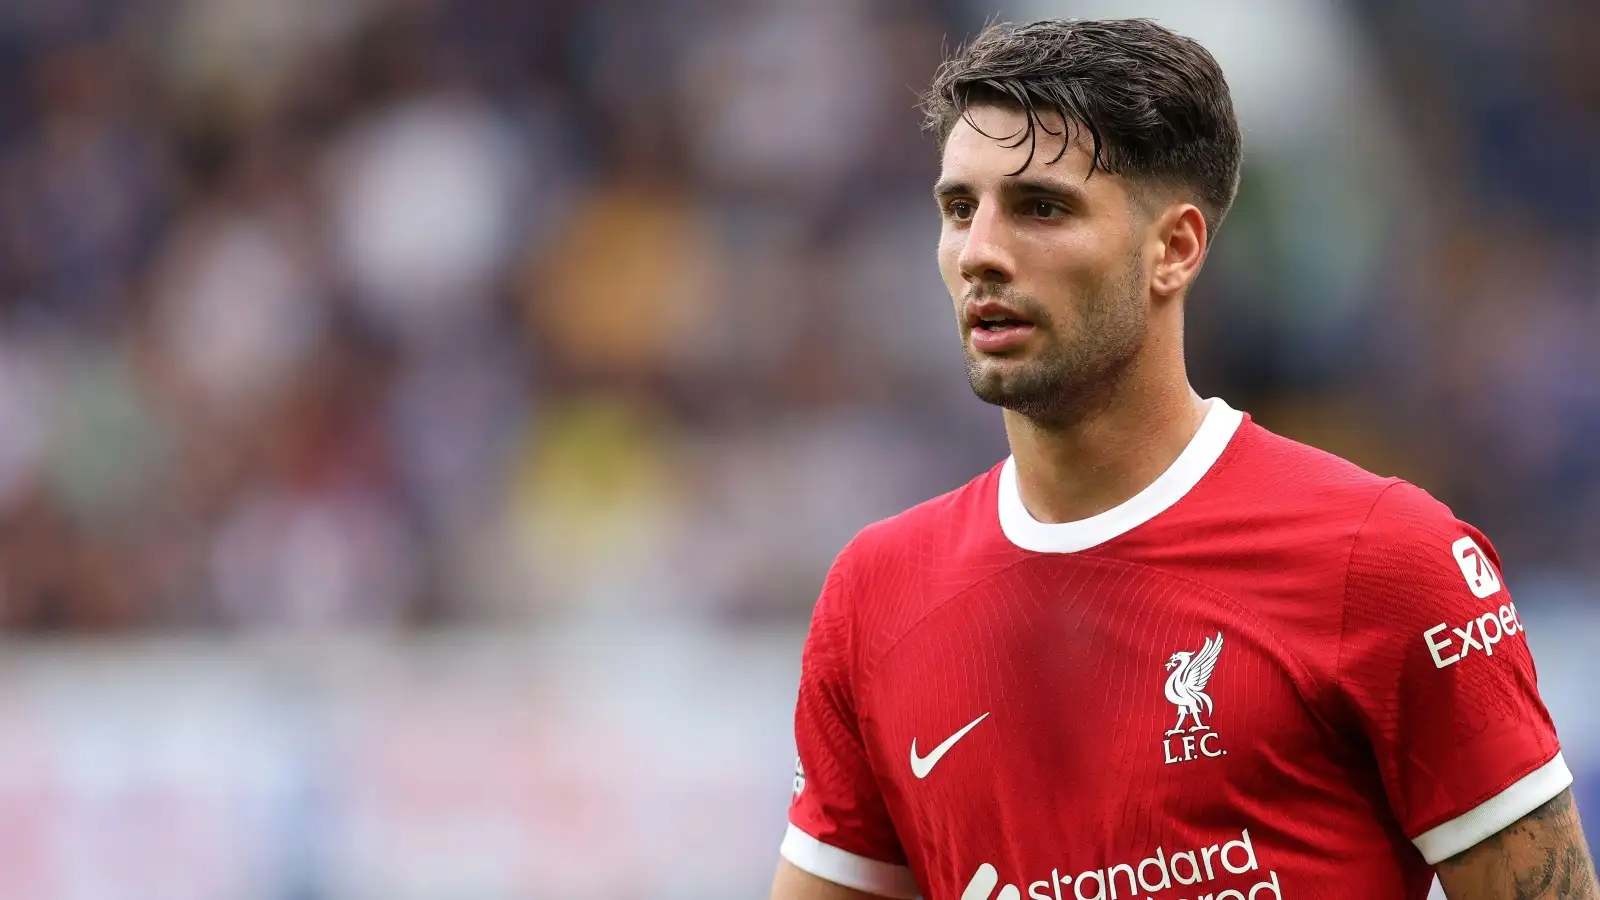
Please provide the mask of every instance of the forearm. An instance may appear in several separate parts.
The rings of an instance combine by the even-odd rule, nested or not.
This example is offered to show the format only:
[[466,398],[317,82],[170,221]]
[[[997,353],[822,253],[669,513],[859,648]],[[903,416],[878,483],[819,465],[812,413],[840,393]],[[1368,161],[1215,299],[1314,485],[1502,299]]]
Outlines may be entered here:
[[1569,789],[1506,828],[1464,852],[1437,865],[1438,876],[1449,900],[1600,900],[1594,865],[1571,794]]

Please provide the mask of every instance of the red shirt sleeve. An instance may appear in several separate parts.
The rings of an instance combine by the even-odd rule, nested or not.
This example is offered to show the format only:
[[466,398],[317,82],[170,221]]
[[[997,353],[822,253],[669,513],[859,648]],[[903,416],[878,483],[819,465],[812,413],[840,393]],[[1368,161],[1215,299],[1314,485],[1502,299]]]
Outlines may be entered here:
[[854,672],[852,547],[846,547],[830,570],[815,609],[802,655],[802,668],[795,718],[795,735],[799,756],[789,817],[790,823],[781,854],[796,866],[831,881],[883,896],[913,898],[918,892],[870,764],[858,722]]
[[1538,692],[1535,671],[1518,612],[1500,575],[1498,558],[1486,538],[1420,489],[1401,481],[1384,490],[1358,532],[1347,575],[1338,666],[1339,683],[1374,751],[1389,802],[1405,831],[1430,864],[1460,853],[1522,817],[1571,785],[1553,725]]

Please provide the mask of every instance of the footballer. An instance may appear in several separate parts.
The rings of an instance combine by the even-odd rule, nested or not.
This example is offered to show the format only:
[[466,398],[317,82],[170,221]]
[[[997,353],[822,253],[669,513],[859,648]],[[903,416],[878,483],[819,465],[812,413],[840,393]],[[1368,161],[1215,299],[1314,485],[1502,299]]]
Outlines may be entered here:
[[1197,43],[1144,20],[1050,21],[988,29],[939,68],[924,105],[942,160],[934,195],[943,224],[938,251],[974,393],[1002,409],[1011,456],[963,487],[864,529],[840,552],[825,580],[804,649],[795,724],[799,763],[773,900],[848,900],[877,897],[941,900],[1422,900],[1436,876],[1450,900],[1596,897],[1596,881],[1556,733],[1540,696],[1522,622],[1488,539],[1422,490],[1269,432],[1220,398],[1201,398],[1188,383],[1183,350],[1184,301],[1237,191],[1242,137],[1219,64]]

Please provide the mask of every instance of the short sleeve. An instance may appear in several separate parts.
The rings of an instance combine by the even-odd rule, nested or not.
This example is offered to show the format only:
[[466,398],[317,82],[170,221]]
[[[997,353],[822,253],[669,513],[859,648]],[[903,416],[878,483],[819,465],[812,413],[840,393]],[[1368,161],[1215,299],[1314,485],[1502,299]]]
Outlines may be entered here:
[[857,718],[853,673],[852,634],[850,618],[851,586],[847,546],[827,576],[802,653],[802,669],[795,718],[795,737],[799,755],[789,825],[780,854],[794,865],[817,876],[862,891],[888,897],[913,898],[918,893],[868,759]]
[[1518,611],[1501,577],[1498,557],[1485,537],[1419,488],[1400,481],[1384,490],[1356,536],[1347,577],[1338,663],[1338,681],[1375,753],[1388,799],[1404,830],[1430,864],[1469,849],[1560,793],[1572,780],[1561,754],[1553,724],[1537,690],[1535,670]]

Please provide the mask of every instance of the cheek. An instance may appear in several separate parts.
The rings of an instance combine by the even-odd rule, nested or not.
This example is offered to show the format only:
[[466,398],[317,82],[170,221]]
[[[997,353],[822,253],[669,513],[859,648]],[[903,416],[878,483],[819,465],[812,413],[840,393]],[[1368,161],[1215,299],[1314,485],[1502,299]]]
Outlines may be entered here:
[[937,258],[940,274],[954,297],[963,292],[963,279],[960,272],[959,260],[962,250],[962,242],[960,233],[948,228],[942,231],[937,250]]
[[1040,273],[1054,283],[1071,286],[1075,293],[1100,292],[1107,287],[1125,280],[1128,258],[1126,251],[1108,241],[1093,235],[1071,235],[1067,240],[1037,255]]

